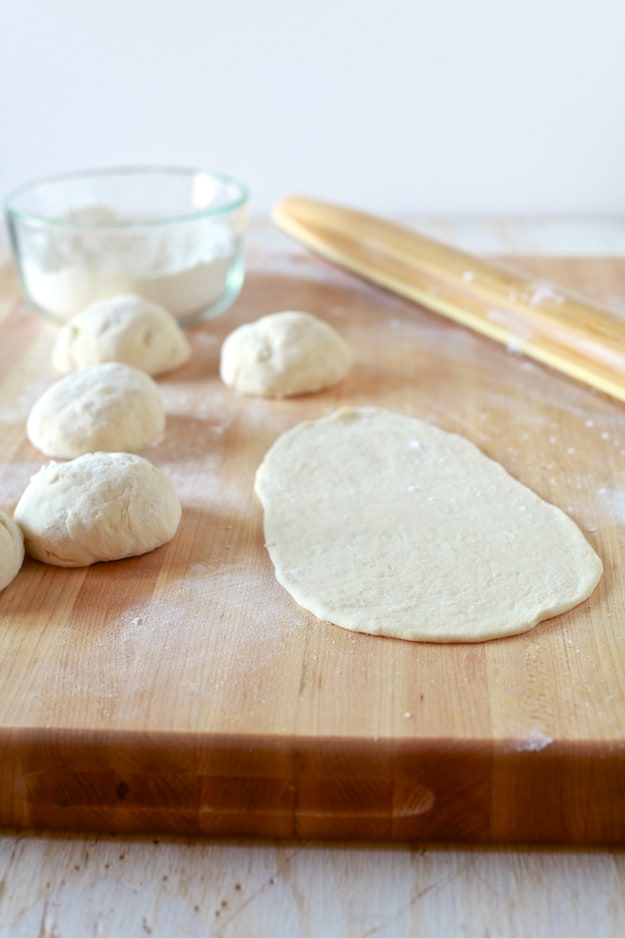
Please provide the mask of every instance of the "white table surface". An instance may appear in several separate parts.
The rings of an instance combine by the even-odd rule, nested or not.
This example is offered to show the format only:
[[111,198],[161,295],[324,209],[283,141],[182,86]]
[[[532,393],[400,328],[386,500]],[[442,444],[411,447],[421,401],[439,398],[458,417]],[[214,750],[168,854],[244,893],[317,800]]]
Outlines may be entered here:
[[[153,938],[234,938],[241,935],[256,938],[428,938],[434,936],[473,938],[539,938],[621,938],[625,933],[625,850],[480,849],[427,846],[403,847],[266,842],[220,842],[99,836],[62,836],[0,831],[0,938],[59,938],[149,936]],[[421,231],[477,253],[625,256],[625,219],[446,220],[414,219]],[[262,220],[252,222],[249,241],[250,264],[260,264],[263,251],[301,251]],[[615,297],[613,304],[625,310],[625,298]]]

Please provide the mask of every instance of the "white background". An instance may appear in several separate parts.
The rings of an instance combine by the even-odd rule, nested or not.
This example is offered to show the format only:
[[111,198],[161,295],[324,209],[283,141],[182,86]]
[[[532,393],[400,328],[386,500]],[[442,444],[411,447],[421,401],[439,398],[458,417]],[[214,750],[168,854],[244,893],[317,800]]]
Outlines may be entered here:
[[0,0],[0,194],[38,175],[84,167],[143,162],[195,165],[233,173],[251,185],[254,211],[265,213],[279,196],[296,191],[383,212],[452,215],[625,215],[625,2],[618,0],[269,0],[258,2],[199,0]]

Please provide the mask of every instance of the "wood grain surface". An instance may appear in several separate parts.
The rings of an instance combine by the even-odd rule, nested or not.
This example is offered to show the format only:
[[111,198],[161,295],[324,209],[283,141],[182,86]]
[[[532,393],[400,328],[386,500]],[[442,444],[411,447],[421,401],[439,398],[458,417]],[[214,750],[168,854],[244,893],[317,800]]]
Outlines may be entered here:
[[[621,642],[625,443],[622,405],[409,303],[304,255],[253,264],[242,296],[226,316],[188,330],[194,353],[188,366],[160,380],[169,417],[164,442],[144,454],[172,475],[183,501],[182,525],[172,543],[144,557],[78,570],[60,570],[30,561],[1,596],[0,669],[0,823],[33,828],[319,838],[504,842],[621,843],[625,840],[625,657]],[[467,436],[528,486],[572,515],[604,560],[605,576],[588,603],[523,635],[476,646],[416,644],[349,633],[306,615],[277,585],[263,544],[261,511],[251,488],[256,467],[276,435],[303,419],[324,415],[342,404],[375,404],[418,416]],[[284,402],[239,397],[221,384],[217,372],[220,343],[232,327],[271,311],[289,308],[315,312],[340,330],[353,348],[355,363],[348,380],[332,391]],[[46,460],[25,439],[24,425],[31,404],[56,377],[49,360],[55,329],[13,299],[16,284],[6,275],[0,334],[1,507],[11,511],[33,472]],[[624,262],[524,260],[524,269],[562,282],[599,300],[625,294]]]

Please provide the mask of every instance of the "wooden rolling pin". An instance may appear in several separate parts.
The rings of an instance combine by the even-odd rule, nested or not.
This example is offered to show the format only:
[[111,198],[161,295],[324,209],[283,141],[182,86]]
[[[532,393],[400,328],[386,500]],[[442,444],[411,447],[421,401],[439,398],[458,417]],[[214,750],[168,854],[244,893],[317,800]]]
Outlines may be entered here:
[[615,314],[545,280],[531,277],[440,243],[403,226],[351,209],[304,197],[292,196],[282,199],[273,209],[275,224],[314,252],[364,278],[405,297],[620,400],[625,402],[625,323]]

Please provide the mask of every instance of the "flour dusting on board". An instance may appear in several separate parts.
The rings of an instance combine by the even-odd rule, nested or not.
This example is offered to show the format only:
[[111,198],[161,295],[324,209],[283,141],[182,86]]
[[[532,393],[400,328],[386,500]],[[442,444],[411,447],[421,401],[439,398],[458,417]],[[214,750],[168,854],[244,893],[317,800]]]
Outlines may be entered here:
[[13,394],[5,400],[0,408],[0,423],[15,424],[21,426],[25,422],[34,403],[37,399],[46,389],[51,382],[46,380],[38,379],[33,379],[19,388],[19,392]]
[[23,493],[31,477],[41,468],[41,463],[29,462],[27,463],[10,463],[0,466],[0,506],[6,510],[9,506],[13,508]]
[[227,562],[217,565],[205,561],[192,563],[185,571],[185,575],[170,581],[159,593],[158,597],[130,607],[116,620],[120,640],[136,642],[145,636],[156,642],[169,641],[175,633],[175,642],[179,652],[193,647],[194,651],[208,650],[215,641],[221,640],[224,620],[237,625],[230,627],[229,640],[232,644],[241,641],[254,646],[255,652],[253,659],[241,655],[242,667],[249,669],[251,659],[262,667],[265,658],[279,653],[279,639],[289,632],[302,627],[302,617],[278,615],[272,602],[258,603],[257,599],[265,590],[268,574],[266,570],[250,570],[247,564],[237,562],[229,566]]
[[537,752],[544,749],[553,743],[553,738],[547,735],[537,728],[533,726],[528,732],[526,737],[517,741],[515,748],[516,751]]
[[612,487],[608,488],[603,486],[597,489],[598,503],[603,510],[601,513],[605,520],[603,525],[596,524],[595,529],[602,526],[606,524],[620,525],[625,524],[625,487]]

